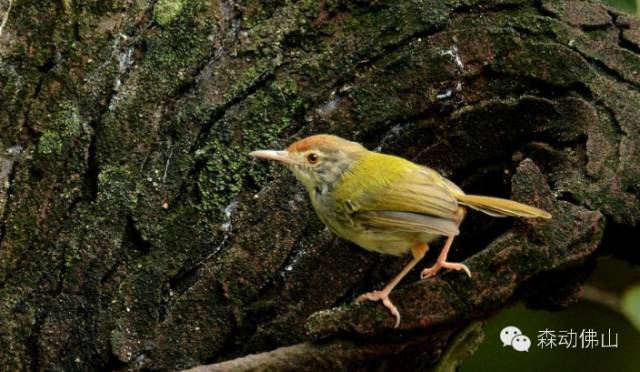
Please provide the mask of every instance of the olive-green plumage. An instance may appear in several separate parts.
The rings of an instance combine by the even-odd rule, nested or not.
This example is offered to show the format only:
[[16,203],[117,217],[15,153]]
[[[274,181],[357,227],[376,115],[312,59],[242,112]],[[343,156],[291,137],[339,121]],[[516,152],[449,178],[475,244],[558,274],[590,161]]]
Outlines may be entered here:
[[497,217],[551,218],[550,214],[542,210],[510,200],[492,197],[465,194],[461,189],[432,169],[411,162],[402,158],[370,151],[359,144],[331,135],[316,135],[297,141],[282,151],[254,151],[252,156],[284,162],[304,186],[319,217],[334,233],[368,250],[394,255],[412,252],[415,259],[382,291],[364,295],[367,300],[382,300],[396,317],[399,325],[399,313],[388,299],[389,292],[406,273],[426,253],[427,245],[439,236],[447,236],[448,240],[435,266],[423,272],[423,277],[432,276],[442,267],[470,272],[465,265],[446,262],[446,256],[454,236],[459,235],[458,227],[464,215],[463,205]]

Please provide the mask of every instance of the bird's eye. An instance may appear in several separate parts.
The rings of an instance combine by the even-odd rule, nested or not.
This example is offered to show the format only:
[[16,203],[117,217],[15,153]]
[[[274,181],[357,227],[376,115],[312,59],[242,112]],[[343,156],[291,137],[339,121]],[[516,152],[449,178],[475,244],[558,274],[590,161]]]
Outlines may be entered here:
[[315,164],[318,162],[319,158],[317,154],[315,153],[309,153],[306,158],[309,163],[311,164]]

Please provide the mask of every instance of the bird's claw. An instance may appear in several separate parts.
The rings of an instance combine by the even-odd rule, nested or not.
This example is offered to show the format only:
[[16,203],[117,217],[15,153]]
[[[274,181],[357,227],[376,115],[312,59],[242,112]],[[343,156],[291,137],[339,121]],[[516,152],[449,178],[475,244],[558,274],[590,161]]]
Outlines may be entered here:
[[401,318],[400,314],[396,306],[390,301],[388,292],[382,291],[377,290],[360,295],[356,300],[357,303],[361,303],[365,301],[382,301],[383,304],[395,318],[396,320],[394,327],[395,329],[399,326]]
[[440,269],[444,268],[446,269],[450,269],[458,271],[463,270],[471,279],[471,273],[468,267],[461,263],[453,263],[445,261],[441,262],[437,262],[432,266],[423,270],[421,273],[421,279],[425,279],[430,278],[436,275]]

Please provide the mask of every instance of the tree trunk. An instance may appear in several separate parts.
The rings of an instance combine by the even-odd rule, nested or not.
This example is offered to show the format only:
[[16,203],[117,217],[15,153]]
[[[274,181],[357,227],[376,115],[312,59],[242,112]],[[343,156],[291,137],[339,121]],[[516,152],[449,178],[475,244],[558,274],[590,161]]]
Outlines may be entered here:
[[[456,331],[520,299],[549,309],[567,304],[588,272],[592,257],[608,250],[638,262],[638,250],[615,243],[627,236],[637,236],[640,217],[640,21],[591,1],[459,0],[318,2],[170,0],[53,1],[1,0],[0,5],[0,185],[0,365],[22,370],[174,369],[219,362],[287,346],[257,357],[260,365],[295,369],[329,367],[354,370],[386,362],[387,368],[432,365],[442,355]],[[469,192],[513,198],[548,209],[555,216],[549,222],[497,219],[470,212],[453,247],[452,258],[466,262],[474,276],[449,271],[422,283],[414,270],[392,296],[403,316],[401,334],[392,330],[394,320],[380,304],[352,305],[356,295],[382,286],[407,260],[375,255],[331,235],[313,213],[304,191],[284,168],[250,160],[249,150],[282,147],[296,139],[319,132],[333,133],[435,168]],[[252,368],[246,358],[207,368]],[[432,262],[439,250],[434,249],[423,263]]]

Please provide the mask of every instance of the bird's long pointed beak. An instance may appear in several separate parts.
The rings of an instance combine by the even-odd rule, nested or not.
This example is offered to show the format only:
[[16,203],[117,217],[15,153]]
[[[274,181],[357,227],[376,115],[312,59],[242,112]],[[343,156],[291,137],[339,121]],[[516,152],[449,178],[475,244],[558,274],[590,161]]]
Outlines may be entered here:
[[249,152],[249,155],[258,158],[270,160],[275,160],[286,163],[291,164],[293,163],[293,159],[289,156],[289,152],[285,150],[281,151],[271,150],[260,150],[256,151]]

